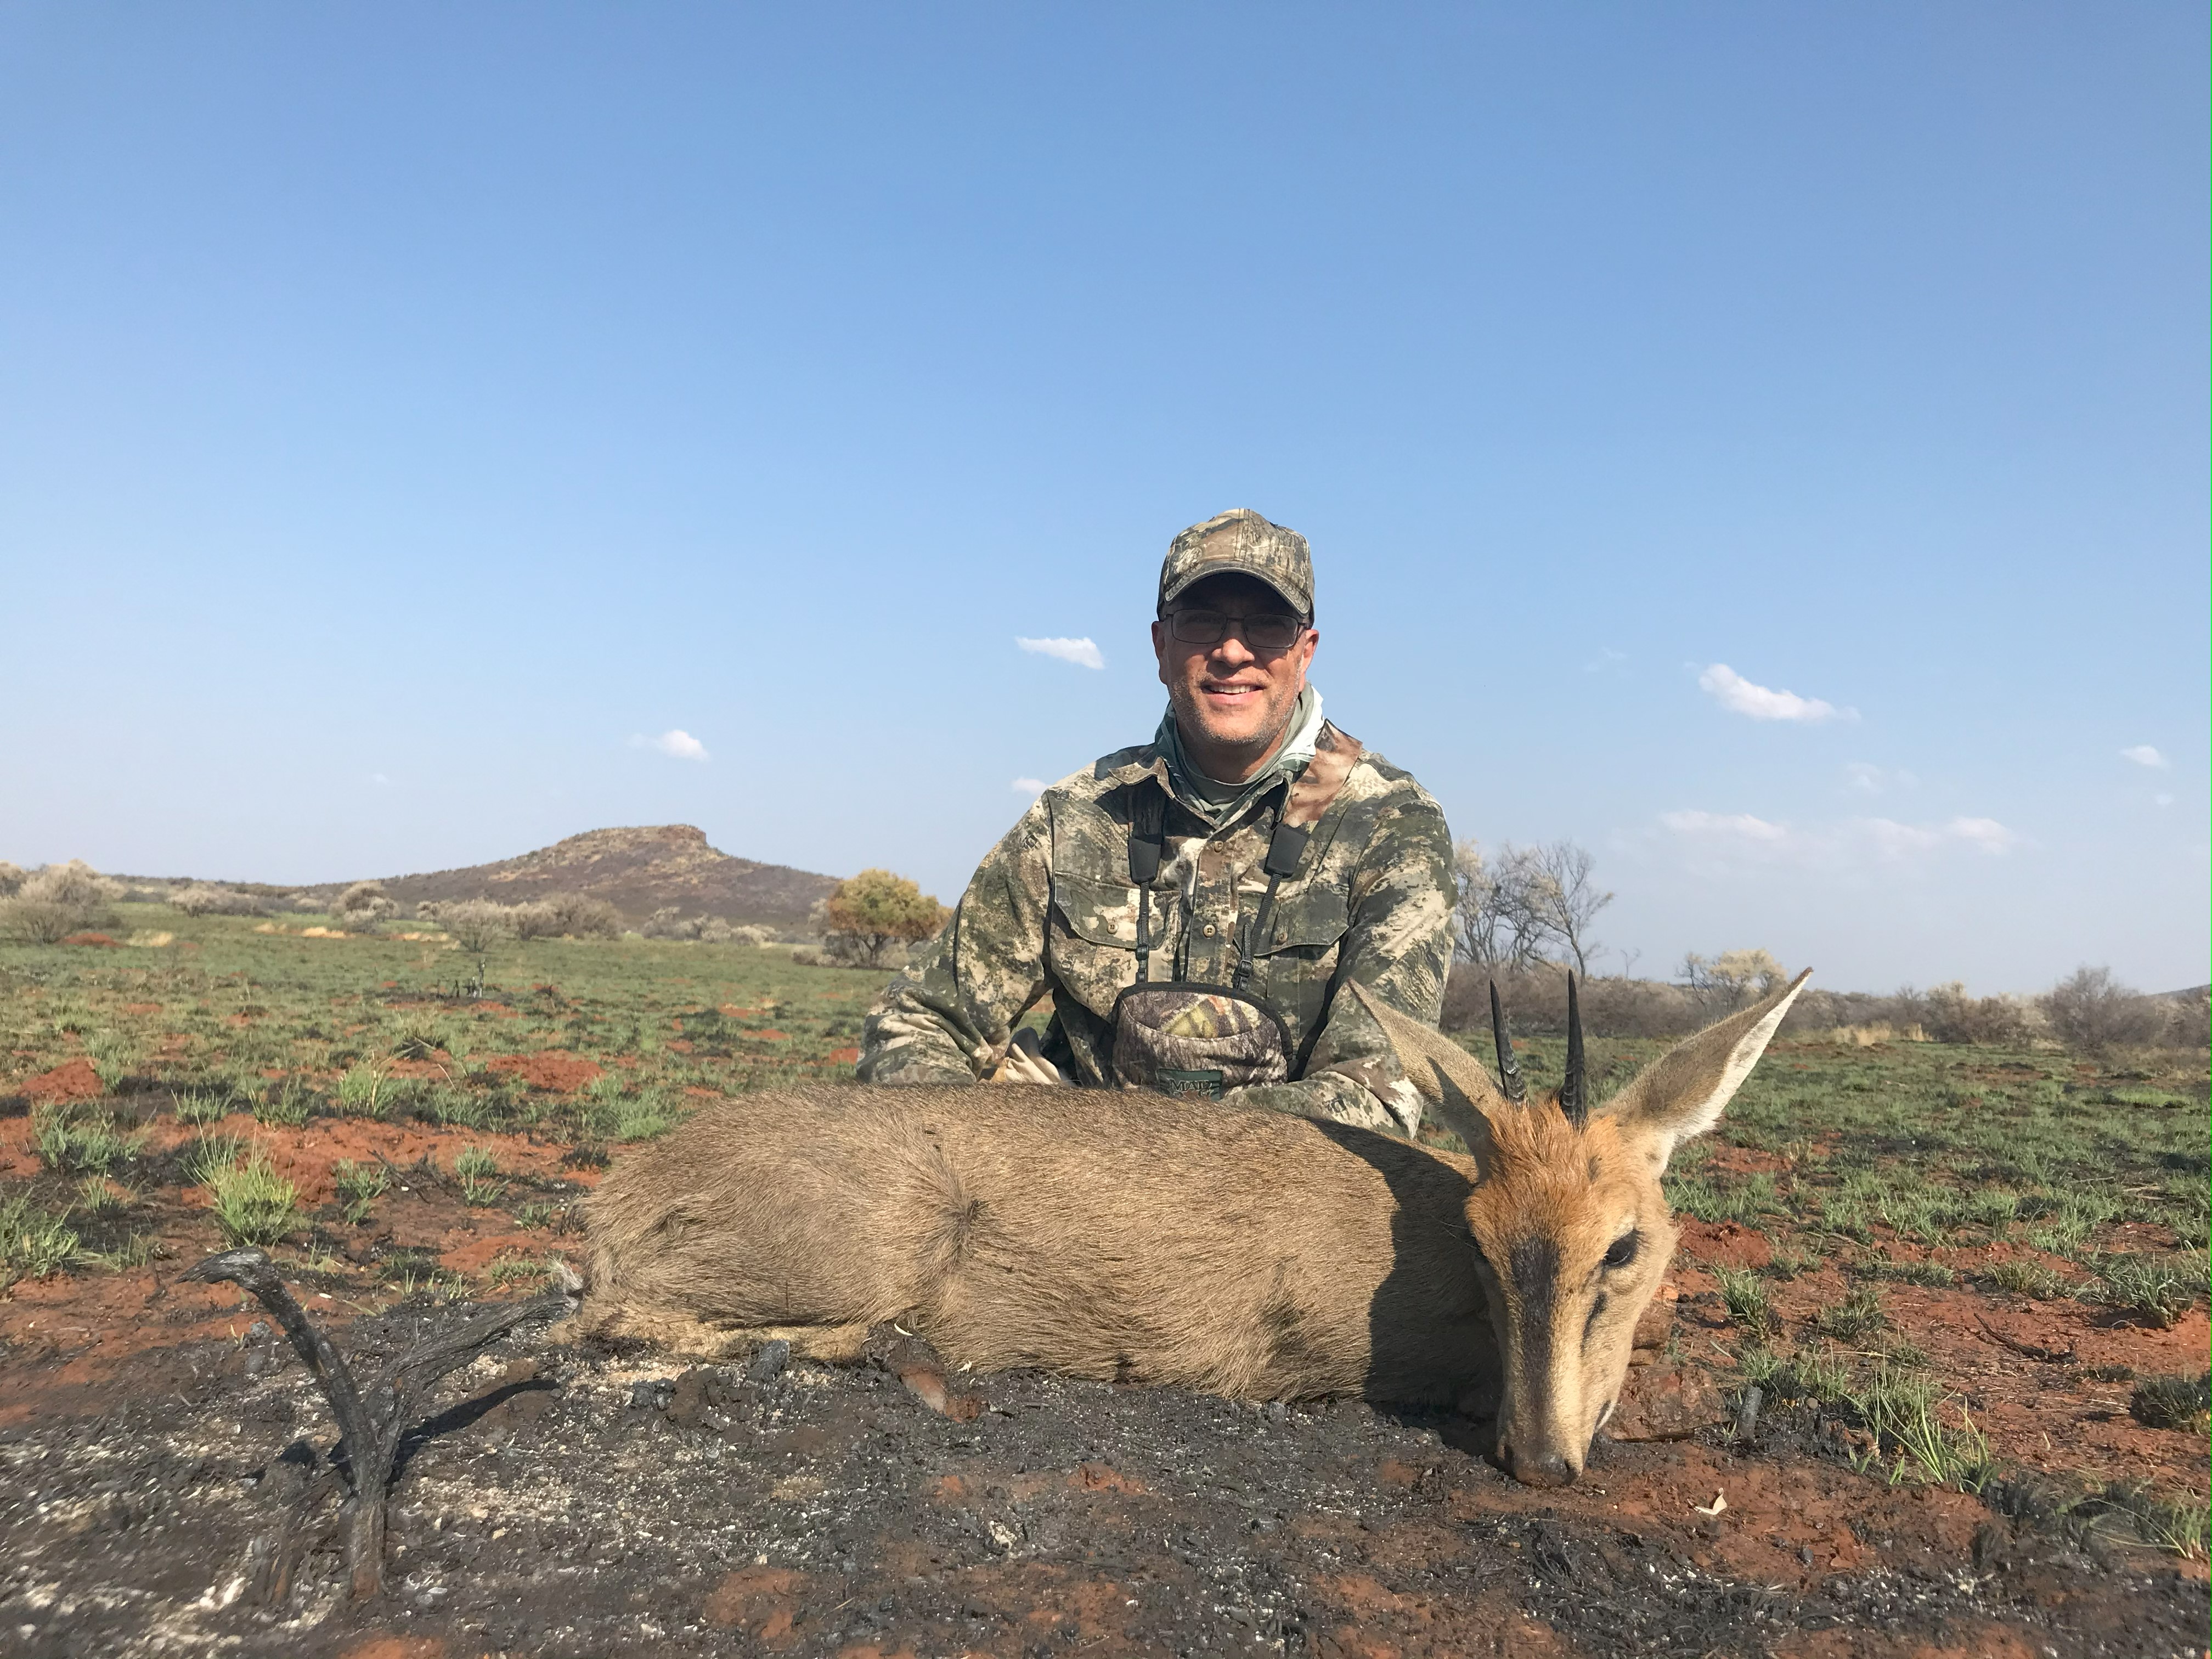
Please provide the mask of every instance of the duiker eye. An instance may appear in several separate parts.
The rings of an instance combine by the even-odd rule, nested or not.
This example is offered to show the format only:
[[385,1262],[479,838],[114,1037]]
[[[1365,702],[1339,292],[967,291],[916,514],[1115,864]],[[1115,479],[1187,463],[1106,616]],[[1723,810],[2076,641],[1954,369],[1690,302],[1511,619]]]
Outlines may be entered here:
[[1632,1231],[1614,1242],[1602,1257],[1603,1266],[1611,1270],[1624,1267],[1635,1261],[1640,1246],[1640,1234]]

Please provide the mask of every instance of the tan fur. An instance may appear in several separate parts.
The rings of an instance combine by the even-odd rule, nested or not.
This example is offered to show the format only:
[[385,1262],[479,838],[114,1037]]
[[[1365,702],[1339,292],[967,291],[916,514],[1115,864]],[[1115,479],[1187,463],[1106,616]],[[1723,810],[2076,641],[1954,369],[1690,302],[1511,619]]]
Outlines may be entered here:
[[[753,1096],[710,1109],[617,1163],[586,1202],[592,1249],[584,1325],[708,1353],[775,1334],[820,1358],[849,1358],[869,1326],[891,1319],[933,1344],[950,1365],[986,1371],[1034,1364],[1074,1376],[1186,1387],[1247,1399],[1362,1395],[1377,1401],[1498,1407],[1501,1457],[1524,1480],[1571,1480],[1625,1374],[1632,1332],[1674,1245],[1650,1146],[1681,1127],[1654,1091],[1637,1094],[1633,1117],[1597,1114],[1577,1133],[1549,1099],[1512,1108],[1466,1052],[1394,1013],[1383,1022],[1422,1092],[1473,1132],[1475,1158],[1453,1157],[1349,1126],[1142,1094],[1033,1087],[817,1088]],[[1721,1060],[1692,1066],[1695,1112],[1715,1114],[1714,1085],[1748,1041],[1731,1020],[1718,1029]],[[1531,1297],[1511,1271],[1516,1247],[1557,1261],[1548,1296]],[[1605,1270],[1599,1260],[1631,1228],[1643,1239],[1632,1265]],[[1655,1064],[1654,1073],[1715,1036],[1705,1032]]]

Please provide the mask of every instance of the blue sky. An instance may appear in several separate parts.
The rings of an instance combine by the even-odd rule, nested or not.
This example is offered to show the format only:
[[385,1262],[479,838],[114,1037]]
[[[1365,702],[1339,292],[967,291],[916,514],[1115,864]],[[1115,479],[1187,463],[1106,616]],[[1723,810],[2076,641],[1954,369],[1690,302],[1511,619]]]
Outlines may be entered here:
[[[1243,504],[1307,533],[1318,561],[1321,686],[1339,723],[1423,779],[1463,837],[1581,840],[1619,896],[1600,932],[1653,972],[1692,951],[1759,945],[1843,988],[1964,977],[1977,990],[2034,989],[2086,960],[2154,988],[2207,977],[2206,20],[2202,6],[956,7],[15,5],[0,11],[0,858],[297,881],[463,865],[607,823],[692,821],[728,851],[833,872],[886,864],[951,898],[1041,780],[1150,734],[1162,702],[1144,638],[1159,554],[1182,525]],[[1018,638],[1091,639],[1102,667],[1018,648]]]

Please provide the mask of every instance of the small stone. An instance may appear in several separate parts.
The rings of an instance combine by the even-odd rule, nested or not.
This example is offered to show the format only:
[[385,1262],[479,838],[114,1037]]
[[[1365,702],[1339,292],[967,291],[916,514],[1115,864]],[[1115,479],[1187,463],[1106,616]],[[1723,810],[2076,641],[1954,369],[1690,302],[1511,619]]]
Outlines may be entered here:
[[1607,1438],[1621,1442],[1647,1442],[1686,1438],[1700,1428],[1727,1420],[1729,1414],[1719,1391],[1708,1374],[1700,1369],[1662,1362],[1631,1373],[1632,1387],[1625,1390],[1615,1414],[1604,1431]]
[[780,1376],[788,1366],[792,1352],[790,1341],[777,1338],[763,1344],[753,1356],[747,1370],[748,1379],[756,1382],[766,1382]]

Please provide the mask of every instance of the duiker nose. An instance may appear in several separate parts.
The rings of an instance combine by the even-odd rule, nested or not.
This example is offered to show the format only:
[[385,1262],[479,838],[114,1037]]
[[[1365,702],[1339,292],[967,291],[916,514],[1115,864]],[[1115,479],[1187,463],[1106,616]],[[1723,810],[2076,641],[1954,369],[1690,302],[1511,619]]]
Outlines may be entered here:
[[1500,1443],[1500,1457],[1517,1481],[1536,1487],[1559,1487],[1572,1484],[1581,1473],[1563,1454],[1554,1451],[1525,1455],[1509,1443]]

